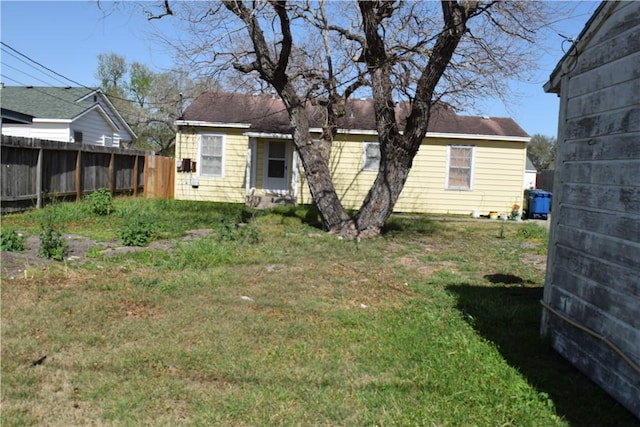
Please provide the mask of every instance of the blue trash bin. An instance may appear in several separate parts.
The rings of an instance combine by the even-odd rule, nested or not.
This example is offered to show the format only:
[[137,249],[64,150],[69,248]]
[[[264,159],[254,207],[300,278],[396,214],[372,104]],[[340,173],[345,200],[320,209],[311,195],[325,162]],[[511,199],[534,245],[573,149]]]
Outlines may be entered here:
[[550,211],[552,193],[542,190],[525,190],[525,206],[526,218],[531,219],[542,219],[546,220]]

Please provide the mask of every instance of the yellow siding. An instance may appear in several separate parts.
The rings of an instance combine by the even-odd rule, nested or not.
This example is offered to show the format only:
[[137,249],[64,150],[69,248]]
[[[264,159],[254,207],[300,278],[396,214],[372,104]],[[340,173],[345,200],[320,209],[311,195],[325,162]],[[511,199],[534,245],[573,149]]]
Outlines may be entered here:
[[[526,155],[524,142],[473,140],[461,140],[428,138],[422,146],[415,159],[406,184],[395,207],[395,212],[413,212],[469,215],[473,209],[479,209],[482,215],[486,215],[491,211],[510,213],[513,204],[522,205],[523,192],[522,183],[524,175]],[[343,136],[336,140],[332,152],[331,167],[335,186],[345,208],[358,209],[376,176],[376,172],[362,171],[362,158],[363,142],[377,140],[372,136],[358,136],[350,135],[348,140]],[[447,145],[475,145],[472,190],[446,190]],[[299,203],[310,203],[311,199],[306,182],[301,183]],[[304,177],[303,170],[300,177]]]
[[[245,186],[246,164],[248,149],[248,138],[242,134],[244,130],[205,128],[197,128],[192,132],[184,132],[177,138],[176,153],[178,161],[182,158],[190,158],[198,163],[196,173],[186,172],[177,172],[175,182],[175,198],[179,200],[193,200],[240,203],[245,203]],[[225,135],[223,164],[223,174],[222,178],[203,177],[199,176],[200,166],[198,157],[198,135],[203,133],[221,134]],[[198,180],[197,188],[192,185],[194,178]]]
[[[375,179],[376,172],[362,170],[363,142],[377,142],[376,136],[347,136],[337,135],[332,148],[330,164],[330,170],[332,174],[334,185],[344,207],[348,209],[355,209],[359,208]],[[304,205],[312,202],[307,183],[305,179],[304,170],[300,166],[300,173],[301,181],[298,201]]]
[[[396,212],[413,212],[469,215],[473,209],[479,209],[481,214],[487,215],[489,211],[509,213],[514,204],[522,205],[523,193],[522,184],[525,170],[526,154],[524,142],[476,140],[462,140],[427,138],[414,160],[413,167],[395,208]],[[244,203],[245,198],[248,140],[242,129],[196,128],[195,132],[183,132],[178,138],[176,152],[178,159],[189,158],[198,162],[198,133],[225,134],[224,161],[224,176],[220,178],[203,178],[197,173],[177,173],[175,187],[175,199]],[[358,210],[376,176],[376,172],[362,170],[363,143],[377,141],[374,135],[338,135],[333,146],[330,165],[335,187],[345,208]],[[475,145],[472,185],[472,190],[446,190],[447,145]],[[254,164],[257,194],[262,192],[265,140],[259,140]],[[307,204],[312,202],[301,165],[298,203]],[[194,188],[192,184],[193,177],[198,179],[198,187]]]
[[[491,211],[509,213],[514,204],[522,205],[523,191],[521,183],[524,175],[526,155],[524,143],[480,140],[475,141],[463,140],[436,140],[430,139],[421,147],[404,188],[394,210],[401,212],[420,212],[468,215],[474,209],[479,209],[481,214],[486,215]],[[446,190],[447,146],[452,144],[475,145],[472,185],[472,190]]]

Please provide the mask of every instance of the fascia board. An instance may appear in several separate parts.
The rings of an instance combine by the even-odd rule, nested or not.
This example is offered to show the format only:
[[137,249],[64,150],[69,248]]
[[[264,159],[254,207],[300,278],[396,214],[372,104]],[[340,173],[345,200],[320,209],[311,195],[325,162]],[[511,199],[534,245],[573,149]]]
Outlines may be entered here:
[[251,124],[243,123],[233,123],[213,122],[203,121],[181,120],[176,120],[175,123],[178,126],[186,126],[209,127],[223,128],[227,127],[230,128],[234,128],[247,129],[251,127]]

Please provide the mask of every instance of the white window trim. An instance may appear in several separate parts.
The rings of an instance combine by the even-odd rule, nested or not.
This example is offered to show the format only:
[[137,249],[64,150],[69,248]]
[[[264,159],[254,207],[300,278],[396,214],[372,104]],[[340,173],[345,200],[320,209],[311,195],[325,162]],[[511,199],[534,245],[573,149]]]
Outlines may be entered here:
[[[272,141],[267,141],[264,145],[263,168],[262,180],[263,186],[263,190],[268,193],[274,194],[287,195],[290,191],[290,183],[288,179],[290,172],[289,170],[291,162],[291,146],[288,140],[276,140]],[[284,178],[286,189],[279,189],[267,188],[266,184],[268,180],[269,162],[269,147],[272,142],[284,142],[285,152],[284,164],[285,166],[285,178]]]
[[[367,146],[371,144],[376,144],[379,148],[381,144],[377,141],[364,141],[362,147],[362,163],[361,170],[364,171],[376,172],[379,170],[379,166],[376,168],[366,168],[365,166],[367,163],[367,154],[366,156],[367,150]],[[379,163],[381,160],[380,158]]]
[[[221,133],[211,133],[207,132],[198,134],[198,148],[196,162],[196,174],[198,177],[219,179],[224,178],[225,174],[226,143],[226,135]],[[203,169],[202,161],[201,157],[202,151],[202,136],[219,136],[222,140],[221,171],[220,175],[210,175],[202,173]]]
[[[447,146],[446,168],[445,173],[445,190],[462,191],[473,191],[474,174],[475,164],[475,159],[476,145],[452,144]],[[471,159],[469,188],[457,187],[450,187],[449,183],[450,161],[451,159],[451,148],[471,148]]]

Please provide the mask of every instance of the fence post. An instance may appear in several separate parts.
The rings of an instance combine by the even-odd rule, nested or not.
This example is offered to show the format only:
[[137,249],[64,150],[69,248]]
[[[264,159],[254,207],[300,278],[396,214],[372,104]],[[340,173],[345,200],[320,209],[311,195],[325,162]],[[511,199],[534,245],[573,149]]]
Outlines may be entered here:
[[36,168],[36,198],[37,202],[36,205],[37,209],[41,209],[43,207],[42,186],[43,164],[43,148],[39,148]]
[[139,157],[137,154],[134,158],[133,173],[133,195],[137,197],[138,187],[138,162]]
[[109,189],[110,192],[113,196],[115,193],[115,153],[111,153],[109,163],[108,171]]
[[75,181],[76,201],[80,201],[82,197],[82,148],[80,147],[77,152],[75,171]]

